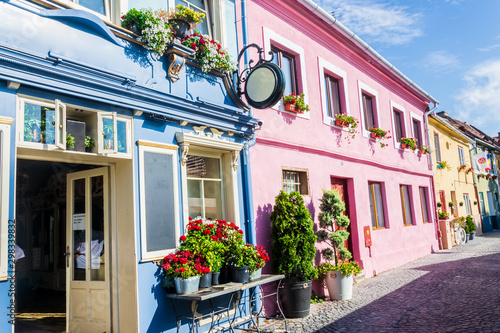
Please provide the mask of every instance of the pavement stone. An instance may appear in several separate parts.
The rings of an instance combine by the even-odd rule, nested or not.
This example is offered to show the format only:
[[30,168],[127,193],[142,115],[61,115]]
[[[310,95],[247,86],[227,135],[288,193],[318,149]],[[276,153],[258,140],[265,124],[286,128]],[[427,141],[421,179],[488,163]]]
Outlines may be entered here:
[[[339,332],[418,332],[422,333],[447,332],[500,332],[500,231],[494,231],[478,236],[467,244],[447,250],[441,250],[397,268],[384,272],[353,286],[353,299],[344,301],[328,301],[311,305],[311,314],[307,318],[295,319],[288,319],[288,332],[298,333],[307,332],[332,333]],[[274,328],[285,330],[284,323],[271,320],[262,325],[272,324]]]

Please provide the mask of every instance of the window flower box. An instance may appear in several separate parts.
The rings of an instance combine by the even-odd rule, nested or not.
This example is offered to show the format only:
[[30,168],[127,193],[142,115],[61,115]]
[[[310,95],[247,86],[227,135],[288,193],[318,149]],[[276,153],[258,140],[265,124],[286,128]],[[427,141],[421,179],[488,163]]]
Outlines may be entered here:
[[404,149],[409,149],[413,150],[413,151],[417,149],[417,142],[416,138],[414,138],[402,137],[401,142],[401,147]]
[[[392,137],[387,134],[391,131],[386,131],[382,129],[374,127],[369,130],[370,132],[371,138],[382,140],[383,139],[389,139]],[[384,148],[388,144],[381,142],[380,143],[381,147]]]
[[284,97],[283,101],[285,105],[285,110],[288,111],[298,113],[303,113],[307,111],[309,111],[309,106],[305,102],[304,98],[304,94],[297,95],[293,93],[289,95]]
[[423,155],[426,154],[430,154],[430,152],[431,152],[429,147],[424,145],[419,148],[419,153]]

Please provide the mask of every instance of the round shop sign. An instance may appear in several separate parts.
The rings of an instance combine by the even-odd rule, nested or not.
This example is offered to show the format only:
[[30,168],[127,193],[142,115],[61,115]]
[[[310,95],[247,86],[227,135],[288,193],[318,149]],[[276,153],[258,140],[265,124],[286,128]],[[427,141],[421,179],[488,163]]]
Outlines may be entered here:
[[255,67],[248,75],[246,81],[244,92],[247,102],[251,106],[255,108],[262,109],[267,108],[274,105],[282,98],[285,87],[285,79],[282,71],[278,66],[273,63],[264,63]]

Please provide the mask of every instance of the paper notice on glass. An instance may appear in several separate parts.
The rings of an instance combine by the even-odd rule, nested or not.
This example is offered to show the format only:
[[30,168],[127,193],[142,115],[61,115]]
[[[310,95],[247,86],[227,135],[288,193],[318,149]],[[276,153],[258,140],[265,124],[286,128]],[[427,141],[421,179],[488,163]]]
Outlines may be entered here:
[[83,213],[81,214],[74,214],[73,217],[73,230],[85,230],[85,214]]

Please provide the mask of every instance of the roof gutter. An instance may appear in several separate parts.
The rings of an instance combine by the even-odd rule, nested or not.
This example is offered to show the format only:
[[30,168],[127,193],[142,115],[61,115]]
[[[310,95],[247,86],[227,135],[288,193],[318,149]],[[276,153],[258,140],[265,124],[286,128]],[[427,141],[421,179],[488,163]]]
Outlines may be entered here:
[[331,15],[314,2],[310,0],[295,0],[307,8],[308,8],[311,12],[319,17],[324,21],[331,26],[335,26],[351,40],[361,48],[370,53],[378,62],[386,67],[415,89],[421,94],[426,97],[437,106],[439,101],[433,97],[395,67],[378,53],[359,37],[351,31]]

